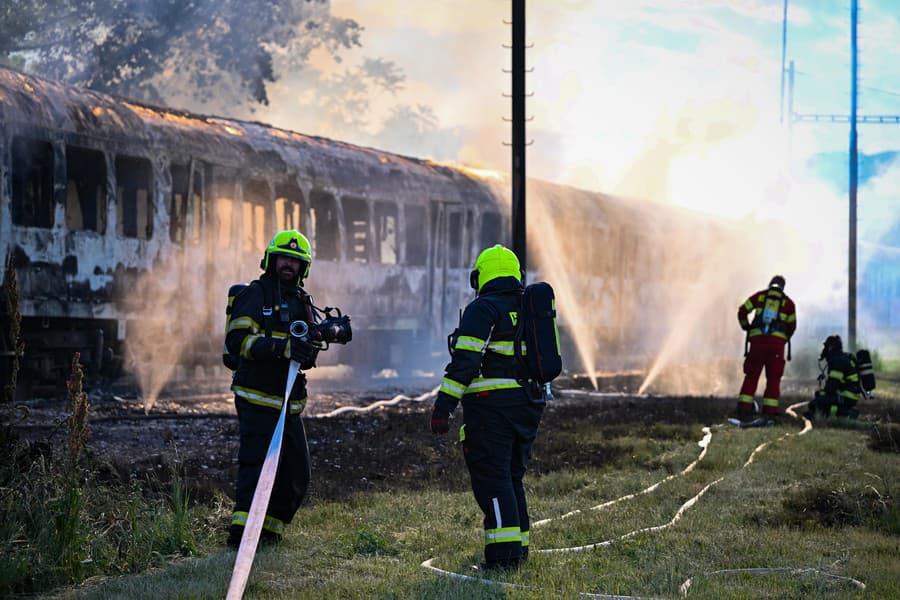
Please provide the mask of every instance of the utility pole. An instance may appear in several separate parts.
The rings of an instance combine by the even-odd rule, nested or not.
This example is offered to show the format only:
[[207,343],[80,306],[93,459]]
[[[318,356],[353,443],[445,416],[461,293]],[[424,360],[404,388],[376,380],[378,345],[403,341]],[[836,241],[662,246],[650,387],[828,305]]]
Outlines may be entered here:
[[858,0],[851,0],[851,99],[849,165],[848,271],[848,344],[851,352],[855,352],[856,348],[857,322],[857,195],[858,173],[857,116],[858,78],[858,59],[857,36],[858,14]]
[[786,50],[787,30],[787,22],[788,0],[784,0],[783,5],[782,43],[781,71],[780,88],[780,115],[779,122],[783,124],[784,118],[785,73]]
[[512,249],[519,260],[521,268],[524,274],[527,268],[526,235],[526,181],[525,100],[526,96],[525,87],[525,12],[525,0],[512,0],[512,67],[511,71],[512,85],[512,166]]

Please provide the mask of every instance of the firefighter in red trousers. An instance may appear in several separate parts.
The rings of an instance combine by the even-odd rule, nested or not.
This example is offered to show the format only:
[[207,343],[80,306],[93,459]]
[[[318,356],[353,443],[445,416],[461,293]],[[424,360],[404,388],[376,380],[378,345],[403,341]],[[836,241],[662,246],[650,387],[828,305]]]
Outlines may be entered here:
[[[737,405],[737,417],[743,420],[755,417],[754,397],[761,372],[765,368],[766,384],[762,404],[763,417],[774,422],[778,414],[780,391],[780,382],[785,366],[785,347],[796,329],[796,315],[794,302],[784,293],[785,278],[776,274],[771,280],[767,289],[752,294],[738,309],[738,320],[743,330],[747,331],[749,350],[745,354],[743,369],[745,376]],[[752,322],[747,319],[752,311],[754,315]]]
[[518,310],[523,292],[519,262],[514,253],[499,244],[480,252],[470,277],[471,285],[478,295],[465,309],[458,328],[450,337],[452,358],[446,369],[431,417],[431,431],[437,435],[449,432],[449,418],[459,402],[463,405],[463,425],[459,433],[475,499],[484,515],[484,561],[481,570],[516,569],[528,555],[530,523],[522,481],[536,436],[544,405],[540,394],[529,390],[527,368],[515,357],[514,342]]

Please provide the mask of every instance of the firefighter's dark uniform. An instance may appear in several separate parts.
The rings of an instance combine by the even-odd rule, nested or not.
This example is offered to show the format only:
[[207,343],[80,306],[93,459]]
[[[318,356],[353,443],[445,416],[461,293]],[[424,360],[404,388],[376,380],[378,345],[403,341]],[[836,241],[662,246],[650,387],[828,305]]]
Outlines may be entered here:
[[814,398],[809,407],[810,411],[825,416],[854,417],[858,415],[856,406],[860,399],[862,392],[856,359],[852,354],[843,352],[841,347],[837,346],[824,357],[827,362],[827,372],[823,389],[817,391]]
[[[785,362],[784,347],[797,328],[795,304],[783,291],[783,278],[777,276],[772,279],[776,284],[780,278],[780,286],[770,284],[769,289],[759,291],[750,296],[739,308],[737,316],[742,329],[747,330],[750,347],[743,364],[744,379],[740,391],[737,409],[738,416],[749,416],[753,414],[753,402],[760,375],[765,368],[766,385],[763,397],[763,414],[771,417],[778,414],[780,395],[780,382],[784,372]],[[772,299],[776,305],[774,320],[767,325],[763,325],[763,312],[766,307],[767,299]],[[748,321],[749,312],[755,312],[753,323]]]
[[526,388],[527,374],[514,355],[515,320],[523,288],[518,278],[508,276],[494,279],[482,286],[476,299],[466,307],[456,333],[452,359],[448,365],[434,407],[451,413],[461,400],[463,408],[463,425],[460,430],[460,437],[475,499],[484,514],[485,560],[487,565],[511,566],[527,556],[530,524],[523,479],[543,411],[543,404],[532,401]]
[[[285,286],[274,273],[267,272],[241,292],[234,300],[226,341],[228,351],[241,357],[232,384],[239,421],[240,439],[235,504],[229,536],[229,544],[236,545],[241,537],[267,450],[280,414],[290,361],[285,355],[290,323],[299,319],[312,322],[309,298],[299,286]],[[280,460],[263,527],[263,539],[279,539],[305,496],[311,476],[309,455],[304,426],[300,415],[307,401],[306,379],[304,373],[299,373],[289,399],[289,409],[286,419]],[[307,369],[313,365],[300,365]],[[272,335],[267,337],[267,327]]]

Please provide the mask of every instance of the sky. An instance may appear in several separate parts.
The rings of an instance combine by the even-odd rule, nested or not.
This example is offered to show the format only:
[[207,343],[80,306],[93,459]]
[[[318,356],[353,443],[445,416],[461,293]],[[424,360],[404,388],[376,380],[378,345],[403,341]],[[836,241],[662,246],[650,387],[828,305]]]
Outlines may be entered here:
[[[527,62],[534,70],[528,77],[528,139],[527,169],[529,176],[610,193],[664,201],[730,217],[741,217],[781,200],[786,174],[815,154],[848,152],[848,124],[796,124],[792,129],[780,123],[783,0],[632,0],[628,2],[577,0],[527,1]],[[395,62],[407,79],[396,95],[384,93],[370,98],[373,114],[370,130],[340,131],[339,138],[401,153],[508,171],[510,160],[509,138],[510,92],[510,50],[502,47],[511,37],[509,0],[428,0],[413,4],[400,0],[332,0],[332,14],[355,19],[364,27],[362,51],[346,53],[340,65],[324,52],[313,56],[311,68],[336,71],[372,55]],[[786,61],[795,61],[794,112],[808,114],[850,114],[850,3],[846,0],[790,1],[788,6]],[[900,2],[860,0],[860,83],[859,114],[900,115],[900,61],[896,60],[896,40],[900,39]],[[430,135],[395,139],[375,126],[398,103],[431,107],[439,130]],[[331,136],[339,133],[317,123],[313,115],[298,115],[290,110],[290,98],[298,92],[289,73],[272,90],[272,109],[257,117],[303,132]],[[859,152],[871,154],[900,148],[900,125],[860,125]]]
[[[773,220],[785,225],[796,255],[788,258],[762,248],[759,260],[787,276],[801,304],[824,315],[824,322],[839,329],[847,304],[848,192],[849,123],[792,123],[788,113],[849,116],[851,103],[851,23],[850,0],[791,0],[788,7],[785,66],[794,61],[794,88],[786,75],[784,108],[781,103],[783,0],[530,0],[526,8],[527,65],[534,69],[527,77],[528,101],[527,176],[624,197],[664,203],[714,215],[753,232]],[[394,63],[406,78],[397,94],[370,94],[368,126],[342,128],[291,107],[295,95],[304,93],[302,76],[286,73],[271,89],[272,106],[254,118],[306,133],[323,135],[403,154],[509,172],[510,102],[510,49],[511,0],[331,0],[333,15],[355,19],[364,27],[361,49],[345,53],[340,64],[324,52],[312,55],[308,68],[334,73],[374,56]],[[858,211],[860,323],[863,337],[873,340],[882,325],[868,317],[897,301],[866,289],[870,257],[891,263],[872,265],[896,281],[900,273],[900,195],[900,124],[858,125],[861,162]],[[900,115],[900,66],[895,45],[900,38],[900,3],[895,0],[859,0],[859,115]],[[427,107],[433,113],[433,129],[416,136],[383,129],[384,120],[398,104]]]

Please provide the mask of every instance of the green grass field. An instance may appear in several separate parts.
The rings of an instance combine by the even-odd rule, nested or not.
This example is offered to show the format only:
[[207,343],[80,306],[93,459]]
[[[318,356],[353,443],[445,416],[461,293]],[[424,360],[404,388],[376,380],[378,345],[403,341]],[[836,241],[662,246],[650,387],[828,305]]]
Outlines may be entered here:
[[[775,428],[741,430],[727,425],[714,425],[707,453],[689,474],[681,471],[700,456],[703,423],[659,427],[655,436],[634,436],[622,428],[577,428],[564,432],[542,430],[543,439],[564,434],[580,445],[611,438],[629,451],[594,468],[559,470],[526,479],[533,520],[553,519],[533,529],[530,562],[517,573],[496,578],[512,586],[486,585],[470,567],[481,558],[481,517],[469,492],[407,491],[355,495],[348,503],[310,502],[300,510],[280,546],[259,551],[244,598],[569,598],[599,594],[665,598],[682,597],[682,585],[691,578],[688,598],[900,598],[900,440],[894,423],[819,423],[801,436],[801,421],[788,419]],[[88,583],[55,596],[95,598],[223,598],[227,589],[235,554],[221,546],[201,548],[205,556],[181,560],[151,572]],[[892,415],[900,408],[900,384],[886,383],[879,388],[880,406]],[[655,490],[595,511],[590,508],[643,489],[673,474]],[[472,578],[444,576],[420,566],[429,558],[437,568]],[[593,544],[599,546],[579,551],[541,552]],[[681,508],[705,488],[705,492],[672,523]],[[741,569],[776,569],[771,572],[719,572]],[[850,578],[865,584],[865,591],[856,588]],[[574,510],[583,511],[563,519],[557,517]],[[747,458],[764,443],[750,464]]]

